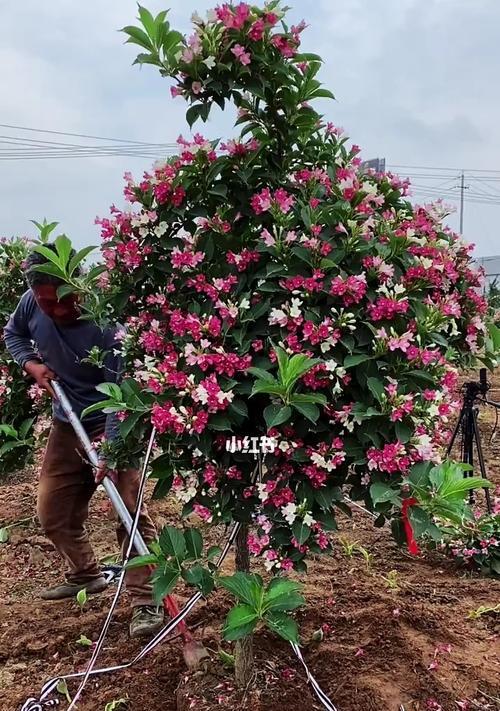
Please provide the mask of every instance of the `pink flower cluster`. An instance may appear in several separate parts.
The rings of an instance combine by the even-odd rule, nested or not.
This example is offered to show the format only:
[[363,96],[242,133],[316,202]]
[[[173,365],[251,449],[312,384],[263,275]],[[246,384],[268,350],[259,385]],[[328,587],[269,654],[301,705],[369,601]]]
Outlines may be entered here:
[[291,209],[295,203],[295,199],[293,195],[288,194],[283,188],[280,188],[273,193],[268,188],[264,188],[260,193],[254,195],[251,200],[251,206],[256,214],[261,214],[272,210],[273,208],[283,214],[287,214]]
[[352,275],[345,278],[338,276],[333,279],[330,288],[330,294],[341,297],[343,304],[347,307],[360,302],[365,296],[367,289],[366,274],[362,274],[360,275]]

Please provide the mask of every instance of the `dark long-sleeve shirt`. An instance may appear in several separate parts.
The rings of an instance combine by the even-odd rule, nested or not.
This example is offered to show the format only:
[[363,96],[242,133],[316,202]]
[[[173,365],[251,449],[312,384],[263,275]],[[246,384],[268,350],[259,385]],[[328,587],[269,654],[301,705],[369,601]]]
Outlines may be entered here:
[[[22,367],[30,360],[43,361],[56,375],[67,395],[78,418],[86,407],[105,399],[104,395],[96,390],[96,386],[104,382],[119,382],[122,366],[122,359],[115,352],[120,346],[117,336],[118,328],[102,329],[93,322],[80,320],[69,326],[59,326],[38,307],[32,291],[28,290],[23,296],[4,329],[4,337],[7,348],[14,360]],[[105,416],[101,411],[84,418],[83,423],[88,431],[94,431],[105,427],[106,436],[113,439],[116,435],[117,425],[116,417],[112,415]],[[103,368],[81,361],[88,357],[90,350],[95,346],[106,352]],[[53,415],[57,420],[68,421],[59,403],[53,401]]]

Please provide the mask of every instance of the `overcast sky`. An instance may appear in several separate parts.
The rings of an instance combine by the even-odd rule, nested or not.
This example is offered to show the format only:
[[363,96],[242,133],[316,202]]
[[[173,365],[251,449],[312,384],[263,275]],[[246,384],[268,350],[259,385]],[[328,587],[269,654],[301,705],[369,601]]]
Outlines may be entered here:
[[[310,26],[303,36],[303,49],[321,54],[325,61],[322,78],[338,99],[322,106],[328,119],[345,128],[353,142],[361,146],[363,158],[385,157],[389,165],[497,170],[500,179],[500,95],[497,88],[500,71],[500,1],[494,0],[393,0],[290,0],[293,21],[305,18]],[[173,142],[181,132],[190,135],[184,121],[185,102],[170,99],[169,80],[161,79],[153,67],[133,68],[134,46],[125,46],[117,28],[134,23],[136,8],[134,0],[49,0],[0,0],[0,123],[153,142]],[[103,159],[0,160],[0,235],[31,234],[29,218],[57,220],[76,244],[99,244],[99,233],[93,222],[96,215],[106,215],[111,202],[122,206],[122,175],[128,169],[139,177],[152,161],[135,158],[116,157]],[[500,253],[500,181],[480,182],[474,179],[466,182],[474,196],[487,194],[499,204],[465,203],[465,237],[476,244],[479,257]],[[171,6],[171,23],[183,32],[189,30],[192,11],[204,12],[215,3],[203,0],[144,0],[144,4],[155,12]],[[232,136],[230,116],[218,114],[201,130],[210,137]],[[448,190],[458,183],[449,170],[443,179],[415,179],[418,185],[444,184]],[[22,135],[36,139],[45,137],[0,128],[1,136]],[[415,169],[402,169],[394,172],[409,173]],[[457,216],[449,221],[457,228]]]

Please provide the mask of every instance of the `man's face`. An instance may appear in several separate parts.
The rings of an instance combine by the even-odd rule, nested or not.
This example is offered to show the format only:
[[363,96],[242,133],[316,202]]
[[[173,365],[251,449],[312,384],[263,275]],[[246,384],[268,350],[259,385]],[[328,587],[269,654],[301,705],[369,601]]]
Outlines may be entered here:
[[47,284],[45,285],[35,285],[32,289],[35,299],[40,309],[55,322],[60,325],[69,325],[75,322],[79,318],[80,314],[77,295],[73,294],[68,295],[60,299],[57,295],[58,285]]

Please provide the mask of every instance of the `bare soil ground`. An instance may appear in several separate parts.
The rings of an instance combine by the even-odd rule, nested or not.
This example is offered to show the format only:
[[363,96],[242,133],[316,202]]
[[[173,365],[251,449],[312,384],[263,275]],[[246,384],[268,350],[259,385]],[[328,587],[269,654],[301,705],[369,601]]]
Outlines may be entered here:
[[[500,581],[473,576],[434,553],[414,559],[396,547],[388,530],[374,529],[368,515],[356,511],[352,520],[342,517],[340,536],[364,547],[372,556],[369,566],[359,551],[349,558],[340,542],[332,557],[315,560],[303,580],[308,606],[298,616],[304,641],[324,624],[325,638],[321,643],[305,646],[304,655],[315,678],[341,711],[407,711],[477,709],[500,711],[500,615],[492,613],[471,620],[467,614],[483,605],[491,608],[500,603]],[[82,611],[71,600],[48,604],[37,597],[41,588],[60,579],[64,567],[50,544],[42,535],[35,518],[36,468],[1,483],[0,488],[0,526],[28,519],[11,530],[10,542],[0,546],[0,711],[17,711],[27,696],[37,695],[43,682],[54,676],[83,669],[92,651],[77,644],[80,635],[96,640],[114,590],[90,598]],[[264,633],[255,638],[257,674],[251,687],[243,694],[235,692],[230,671],[223,668],[217,650],[232,651],[220,640],[220,625],[230,604],[224,593],[217,593],[193,611],[189,623],[213,654],[209,673],[188,676],[183,662],[181,642],[178,638],[158,649],[136,667],[91,681],[79,706],[79,711],[104,711],[106,703],[125,698],[128,711],[174,711],[178,708],[208,711],[224,706],[227,710],[284,711],[298,706],[305,711],[322,709],[307,684],[305,674],[288,645]],[[127,637],[128,610],[126,596],[121,602],[100,662],[103,666],[131,659],[141,646]],[[102,558],[115,552],[114,526],[105,497],[98,492],[93,502],[89,528],[98,554]],[[488,442],[494,425],[494,413],[487,410],[481,416],[489,476],[500,485],[500,457],[498,442]],[[159,525],[176,520],[176,510],[170,501],[154,502],[150,507]],[[500,376],[491,392],[492,399],[500,400]],[[181,705],[177,706],[176,691],[180,684]],[[68,703],[59,695],[62,710]]]

